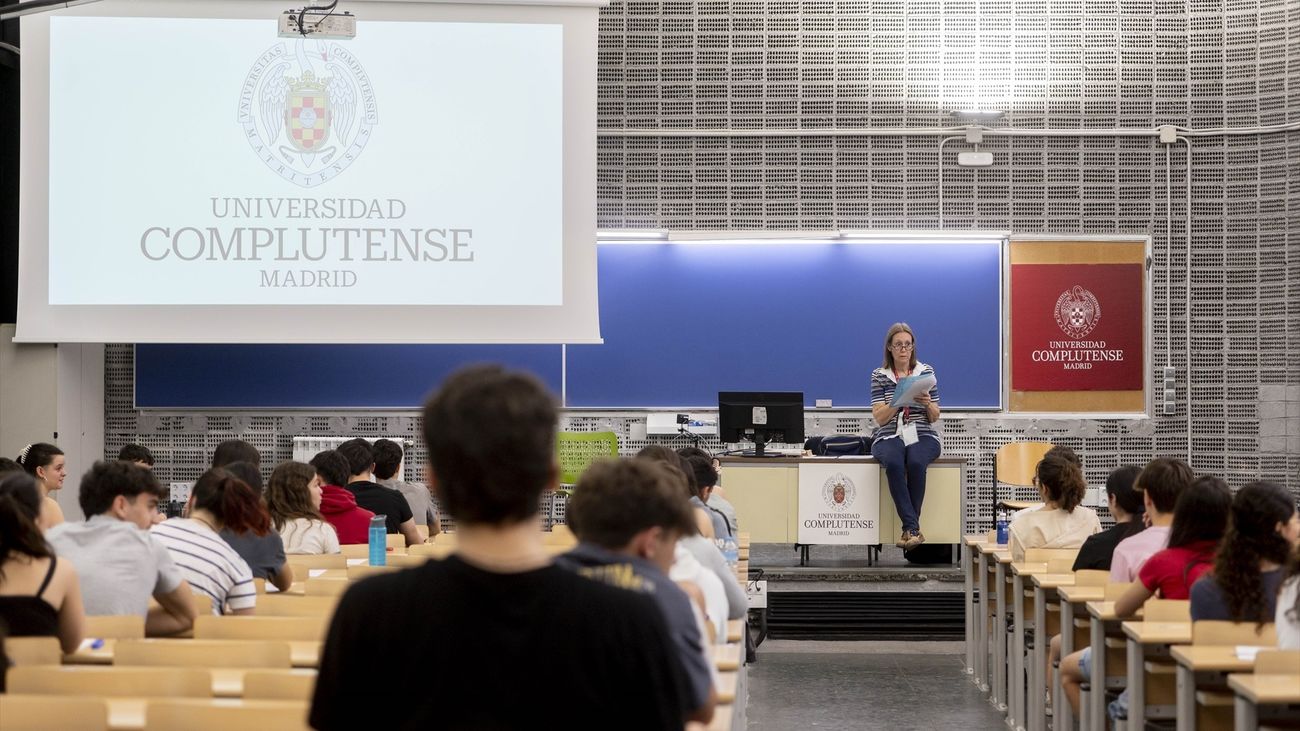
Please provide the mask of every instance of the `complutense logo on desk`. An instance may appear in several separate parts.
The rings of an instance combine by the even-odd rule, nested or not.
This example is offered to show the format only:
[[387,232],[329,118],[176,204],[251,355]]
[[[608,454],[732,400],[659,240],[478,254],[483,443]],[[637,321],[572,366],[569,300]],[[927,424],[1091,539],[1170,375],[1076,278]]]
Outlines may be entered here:
[[254,153],[271,169],[286,180],[304,188],[313,188],[341,174],[361,155],[378,120],[374,88],[359,60],[340,44],[301,39],[277,43],[259,56],[241,87],[237,118]]
[[841,473],[836,473],[825,481],[822,488],[823,499],[828,507],[837,511],[843,511],[849,509],[853,505],[857,495],[857,489],[852,479]]

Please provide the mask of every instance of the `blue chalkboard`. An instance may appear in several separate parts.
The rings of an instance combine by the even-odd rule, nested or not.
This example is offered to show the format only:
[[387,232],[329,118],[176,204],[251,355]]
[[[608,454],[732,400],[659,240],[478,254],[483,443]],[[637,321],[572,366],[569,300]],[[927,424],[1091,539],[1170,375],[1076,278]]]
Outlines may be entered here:
[[832,399],[835,406],[864,406],[870,403],[870,372],[881,364],[884,335],[892,323],[906,320],[915,330],[919,358],[935,367],[942,402],[946,408],[998,408],[1000,404],[1001,301],[999,244],[762,244],[744,245],[674,245],[638,244],[601,247],[599,261],[601,323],[605,344],[568,347],[568,406],[716,406],[718,390],[802,390],[809,407],[819,398]]
[[561,350],[559,345],[227,345],[137,344],[135,366],[136,405],[141,408],[417,408],[440,381],[459,366],[477,362],[497,362],[534,373],[558,395],[561,385]]
[[565,384],[568,407],[713,407],[719,390],[802,390],[810,407],[818,398],[830,398],[838,408],[868,405],[870,371],[880,364],[884,334],[892,322],[907,321],[916,331],[919,358],[936,368],[942,402],[947,409],[998,409],[1001,395],[1001,246],[997,243],[925,244],[647,244],[598,246],[602,345],[568,346],[566,363],[558,345],[139,345],[136,349],[136,405],[142,408],[401,408],[417,406],[440,380],[461,364],[492,361],[533,372],[558,395]]

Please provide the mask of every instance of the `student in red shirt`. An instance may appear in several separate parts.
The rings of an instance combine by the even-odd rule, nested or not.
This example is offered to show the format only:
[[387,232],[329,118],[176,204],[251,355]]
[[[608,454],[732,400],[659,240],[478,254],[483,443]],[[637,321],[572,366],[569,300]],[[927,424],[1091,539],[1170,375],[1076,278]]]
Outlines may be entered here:
[[375,514],[357,506],[355,495],[344,487],[349,480],[349,468],[347,460],[335,450],[325,450],[314,456],[310,463],[315,469],[321,481],[322,498],[320,510],[326,521],[336,529],[340,545],[368,543],[369,521]]
[[1151,597],[1158,594],[1163,599],[1185,600],[1189,598],[1191,586],[1200,576],[1213,568],[1214,554],[1226,530],[1232,495],[1228,485],[1219,477],[1201,476],[1178,497],[1167,547],[1151,556],[1140,568],[1136,584],[1115,603],[1116,614],[1130,617]]

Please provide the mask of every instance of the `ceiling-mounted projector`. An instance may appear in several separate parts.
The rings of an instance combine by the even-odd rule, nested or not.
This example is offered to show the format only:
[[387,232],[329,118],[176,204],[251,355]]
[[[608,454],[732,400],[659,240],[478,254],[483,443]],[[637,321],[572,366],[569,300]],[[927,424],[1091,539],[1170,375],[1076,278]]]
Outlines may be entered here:
[[279,18],[279,36],[283,38],[304,37],[326,40],[348,40],[356,37],[356,17],[348,12],[337,13],[324,8],[287,9]]

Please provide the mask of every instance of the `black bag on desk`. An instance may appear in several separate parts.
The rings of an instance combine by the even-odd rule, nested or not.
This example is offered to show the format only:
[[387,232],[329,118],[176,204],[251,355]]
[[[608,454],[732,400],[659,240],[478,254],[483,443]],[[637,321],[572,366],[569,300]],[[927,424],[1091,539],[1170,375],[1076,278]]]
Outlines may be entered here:
[[810,437],[805,443],[804,448],[817,456],[862,456],[870,454],[870,443],[868,438],[859,436],[845,435],[823,436]]

